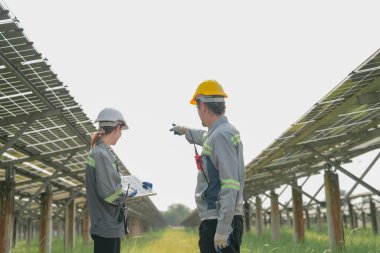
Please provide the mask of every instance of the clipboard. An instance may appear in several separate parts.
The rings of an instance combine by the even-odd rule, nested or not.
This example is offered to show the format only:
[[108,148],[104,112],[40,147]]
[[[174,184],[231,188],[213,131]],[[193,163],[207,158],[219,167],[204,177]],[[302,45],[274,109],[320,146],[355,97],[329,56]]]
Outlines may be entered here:
[[122,176],[121,178],[121,182],[123,190],[130,193],[136,189],[137,190],[137,194],[133,197],[127,199],[132,199],[138,197],[144,197],[149,196],[156,195],[156,192],[149,190],[145,189],[142,187],[142,183],[136,176],[132,175],[127,175],[129,176]]

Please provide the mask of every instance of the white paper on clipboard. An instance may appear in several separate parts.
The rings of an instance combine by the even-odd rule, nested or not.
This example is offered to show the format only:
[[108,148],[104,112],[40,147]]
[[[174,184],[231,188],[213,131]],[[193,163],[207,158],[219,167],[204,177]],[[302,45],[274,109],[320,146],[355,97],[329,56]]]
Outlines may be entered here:
[[[124,191],[128,191],[128,194],[132,192],[136,189],[137,189],[137,193],[132,199],[137,197],[141,197],[155,195],[157,194],[153,191],[145,189],[142,187],[142,183],[136,176],[132,175],[127,175],[129,176],[123,176],[121,177],[121,181],[122,187]],[[129,190],[128,188],[129,186]]]

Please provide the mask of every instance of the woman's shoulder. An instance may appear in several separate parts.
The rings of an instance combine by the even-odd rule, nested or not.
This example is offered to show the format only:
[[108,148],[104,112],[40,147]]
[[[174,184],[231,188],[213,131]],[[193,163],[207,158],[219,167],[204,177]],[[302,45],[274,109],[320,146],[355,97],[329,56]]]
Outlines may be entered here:
[[103,156],[107,156],[107,152],[101,147],[99,145],[95,145],[90,151],[89,155],[93,157],[94,158],[98,158]]

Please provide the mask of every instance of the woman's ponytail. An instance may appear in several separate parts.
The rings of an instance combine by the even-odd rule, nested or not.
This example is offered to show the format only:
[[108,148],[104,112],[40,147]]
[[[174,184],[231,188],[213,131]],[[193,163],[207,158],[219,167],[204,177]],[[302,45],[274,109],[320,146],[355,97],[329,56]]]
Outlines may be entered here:
[[101,137],[102,136],[106,133],[105,132],[103,128],[99,128],[97,132],[93,133],[91,137],[92,138],[91,143],[91,148],[94,147]]

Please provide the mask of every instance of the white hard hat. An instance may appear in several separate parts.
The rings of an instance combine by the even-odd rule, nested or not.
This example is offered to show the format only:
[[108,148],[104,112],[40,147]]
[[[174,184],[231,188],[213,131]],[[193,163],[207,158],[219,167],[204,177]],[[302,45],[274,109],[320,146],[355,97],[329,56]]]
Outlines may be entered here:
[[95,122],[99,122],[99,127],[106,126],[115,126],[121,123],[125,125],[120,129],[125,130],[129,128],[126,123],[124,118],[121,112],[113,108],[104,108],[98,115],[95,121]]

